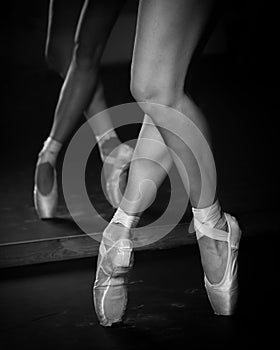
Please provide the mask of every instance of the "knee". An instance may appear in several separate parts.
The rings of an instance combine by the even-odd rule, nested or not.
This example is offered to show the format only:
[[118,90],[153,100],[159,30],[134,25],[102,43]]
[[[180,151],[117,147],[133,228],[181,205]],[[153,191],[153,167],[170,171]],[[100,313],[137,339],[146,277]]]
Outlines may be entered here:
[[[134,98],[143,112],[151,117],[154,123],[163,125],[162,123],[169,125],[170,121],[174,121],[175,124],[178,116],[182,116],[181,112],[188,116],[203,132],[208,133],[208,129],[206,121],[201,110],[185,92],[182,81],[178,83],[173,80],[170,83],[167,78],[162,79],[160,74],[158,78],[151,75],[147,78],[143,78],[144,76],[139,75],[136,79],[132,74],[131,85],[131,93]],[[168,107],[167,109],[163,108],[157,105]],[[170,113],[174,109],[174,114]],[[178,115],[176,111],[181,113]]]
[[148,78],[140,78],[132,77],[130,89],[132,95],[137,102],[144,102],[144,104],[140,104],[140,107],[145,109],[145,113],[150,114],[150,109],[153,109],[155,104],[159,104],[170,107],[176,108],[181,95],[182,95],[182,91],[181,91],[167,82],[162,81],[156,77],[151,76]]

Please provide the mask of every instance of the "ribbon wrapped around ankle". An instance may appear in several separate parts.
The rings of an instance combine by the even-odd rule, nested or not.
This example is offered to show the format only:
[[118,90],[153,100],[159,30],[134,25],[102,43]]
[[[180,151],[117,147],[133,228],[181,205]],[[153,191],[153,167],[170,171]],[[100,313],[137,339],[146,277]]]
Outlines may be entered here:
[[40,160],[41,163],[48,162],[54,166],[56,161],[57,156],[62,146],[62,144],[51,137],[48,137],[44,144],[43,148],[39,154]]
[[96,140],[100,148],[106,141],[107,141],[112,138],[117,136],[116,132],[112,129],[108,131],[107,131],[100,135],[96,135]]
[[117,138],[117,135],[113,128],[112,130],[107,131],[100,135],[96,135],[96,140],[100,151],[100,155],[103,162],[104,161],[106,157],[105,156],[103,153],[102,147],[104,143],[112,138]]
[[124,226],[130,229],[136,226],[139,220],[139,216],[129,215],[126,213],[120,208],[118,208],[113,217],[111,221],[113,223],[120,223]]
[[205,224],[210,227],[213,228],[216,226],[221,217],[221,208],[218,200],[216,200],[216,202],[212,205],[206,208],[199,209],[195,208],[191,208],[194,216],[194,224],[196,231],[197,239],[200,239],[199,238],[204,235],[200,232],[200,226],[202,226]]

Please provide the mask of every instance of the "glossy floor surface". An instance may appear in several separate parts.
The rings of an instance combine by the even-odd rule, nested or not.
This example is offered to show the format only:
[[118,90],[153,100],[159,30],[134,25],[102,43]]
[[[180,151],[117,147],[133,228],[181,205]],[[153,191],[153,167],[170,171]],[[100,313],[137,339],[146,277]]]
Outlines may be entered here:
[[239,305],[236,315],[232,317],[214,316],[203,287],[202,274],[197,246],[191,245],[169,250],[136,252],[135,265],[129,278],[129,300],[127,312],[123,324],[110,329],[99,326],[93,309],[91,289],[95,274],[96,258],[1,270],[0,308],[1,318],[1,334],[0,341],[3,345],[2,349],[11,349],[12,345],[26,349],[124,349],[181,349],[234,349],[274,348],[273,342],[278,339],[277,329],[279,308],[279,288],[276,283],[278,274],[277,259],[279,239],[271,240],[267,231],[267,236],[244,239],[240,247],[239,269],[240,291]]

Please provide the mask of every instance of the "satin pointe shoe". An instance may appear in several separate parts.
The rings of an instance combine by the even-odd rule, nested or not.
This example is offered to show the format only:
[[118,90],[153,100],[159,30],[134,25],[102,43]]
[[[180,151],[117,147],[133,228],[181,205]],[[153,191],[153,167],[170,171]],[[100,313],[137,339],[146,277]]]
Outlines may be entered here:
[[[34,202],[35,208],[40,219],[44,219],[53,218],[56,213],[58,200],[57,187],[57,178],[56,170],[50,161],[45,159],[43,154],[41,158],[39,154],[39,158],[36,167],[35,177],[34,192]],[[52,166],[53,170],[53,183],[51,191],[47,194],[42,194],[39,189],[36,179],[37,179],[37,174],[39,170],[39,166],[44,163],[48,163]]]
[[134,149],[128,145],[122,143],[116,150],[116,155],[112,157],[112,153],[108,156],[103,158],[104,164],[109,164],[112,166],[112,170],[109,175],[106,179],[106,192],[108,196],[110,202],[113,207],[117,208],[121,202],[122,196],[126,186],[127,171],[129,167],[129,163],[133,155]]
[[[100,244],[97,264],[96,279],[94,283],[93,292],[94,305],[97,316],[101,325],[107,327],[112,326],[113,324],[121,322],[126,309],[127,301],[127,287],[128,273],[133,264],[133,244],[131,240],[126,238],[117,238],[123,236],[123,232],[128,229],[117,224],[111,223],[104,232],[102,240]],[[113,236],[117,240],[112,240]]]
[[[55,167],[56,158],[56,154],[51,151],[53,150],[44,150],[45,146],[39,154],[35,172],[34,187],[33,198],[34,196],[34,205],[38,215],[40,219],[46,219],[53,218],[56,213],[58,200],[57,179],[57,175]],[[52,167],[53,173],[53,182],[52,187],[50,192],[46,194],[42,194],[38,186],[37,180],[38,176],[39,168],[41,165],[47,163]]]
[[195,219],[194,222],[196,230],[197,238],[198,239],[204,235],[216,240],[227,242],[228,247],[227,262],[225,271],[223,277],[220,282],[214,284],[210,283],[204,272],[204,281],[207,294],[215,315],[232,315],[234,312],[237,304],[238,294],[238,277],[237,279],[238,263],[237,261],[239,244],[241,236],[241,232],[237,220],[232,216],[225,213],[226,220],[228,225],[228,232],[223,231],[215,228],[212,228],[207,225],[201,223]]

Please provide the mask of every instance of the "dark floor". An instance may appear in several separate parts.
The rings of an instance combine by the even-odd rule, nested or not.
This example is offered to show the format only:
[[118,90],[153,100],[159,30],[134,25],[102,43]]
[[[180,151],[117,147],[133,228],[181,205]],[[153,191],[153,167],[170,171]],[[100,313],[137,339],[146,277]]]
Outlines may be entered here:
[[274,341],[278,339],[277,326],[278,322],[279,288],[276,284],[278,274],[277,259],[279,239],[245,238],[242,242],[240,249],[239,269],[240,289],[239,307],[236,315],[232,317],[214,316],[203,287],[202,276],[197,246],[192,245],[170,250],[137,252],[135,266],[130,275],[129,292],[129,302],[126,317],[122,325],[110,329],[99,326],[92,305],[91,287],[94,277],[95,258],[18,268],[13,268],[1,271],[0,309],[1,315],[1,337],[2,349],[10,349],[14,346],[29,349],[34,348],[52,349],[151,349],[169,348],[204,349],[253,349],[257,346],[272,348]]

